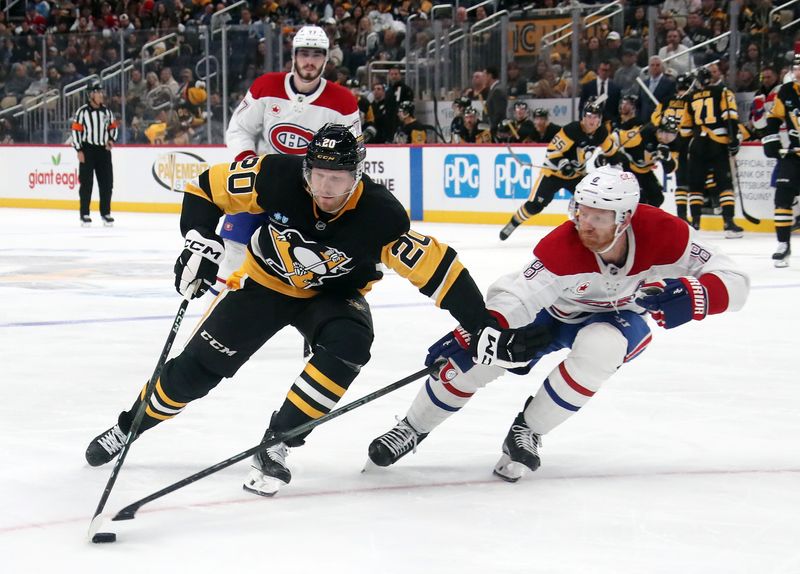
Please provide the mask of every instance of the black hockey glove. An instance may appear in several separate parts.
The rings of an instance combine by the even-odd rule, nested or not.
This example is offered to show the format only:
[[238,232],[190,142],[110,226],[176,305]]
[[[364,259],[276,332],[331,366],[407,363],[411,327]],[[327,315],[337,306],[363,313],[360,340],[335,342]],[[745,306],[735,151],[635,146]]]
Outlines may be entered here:
[[196,230],[192,229],[186,234],[184,249],[178,258],[174,266],[176,290],[183,296],[189,287],[196,279],[200,279],[200,284],[191,298],[201,297],[216,280],[217,272],[224,257],[224,246],[221,238],[215,234],[211,237],[206,237]]
[[670,147],[666,144],[658,144],[656,151],[656,156],[658,160],[663,161],[669,159],[671,156]]
[[764,141],[763,145],[763,149],[765,156],[769,158],[780,159],[786,157],[781,152],[781,144],[780,140],[776,139],[771,141]]
[[476,363],[486,365],[495,365],[506,368],[513,368],[525,366],[540,351],[552,341],[552,335],[549,328],[532,324],[525,327],[513,329],[502,329],[496,322],[492,323],[483,327],[472,339],[470,349]]
[[470,370],[474,364],[470,351],[471,335],[460,325],[433,344],[429,349],[424,364],[429,367],[436,366],[433,376],[441,381],[447,382],[453,380],[456,376]]
[[574,167],[571,162],[567,159],[562,159],[558,164],[557,168],[561,175],[565,177],[570,177],[574,176],[576,172]]
[[708,312],[708,298],[706,289],[694,276],[685,276],[652,283],[645,284],[636,295],[635,302],[651,313],[659,326],[669,329],[679,326],[693,320],[702,320]]

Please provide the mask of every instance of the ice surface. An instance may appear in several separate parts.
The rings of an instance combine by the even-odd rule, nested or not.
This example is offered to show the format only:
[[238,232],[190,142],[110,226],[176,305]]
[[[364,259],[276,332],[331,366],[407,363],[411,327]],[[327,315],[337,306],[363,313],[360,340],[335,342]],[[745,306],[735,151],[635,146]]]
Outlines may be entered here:
[[[182,244],[175,215],[119,214],[115,228],[79,228],[77,212],[0,209],[0,455],[0,556],[2,572],[166,572],[507,573],[800,573],[800,386],[797,373],[800,264],[776,271],[769,258],[776,242],[771,234],[748,234],[741,240],[724,240],[720,233],[705,232],[752,274],[753,289],[746,309],[667,332],[654,327],[654,342],[642,356],[622,369],[579,414],[544,438],[542,469],[513,485],[491,477],[505,432],[527,396],[535,391],[559,357],[550,357],[525,378],[508,375],[480,392],[465,409],[434,432],[417,451],[390,469],[361,474],[368,443],[403,415],[419,387],[419,382],[316,429],[307,445],[290,453],[294,482],[272,500],[249,495],[240,489],[248,468],[243,462],[145,507],[134,521],[105,524],[119,535],[117,544],[97,546],[86,542],[86,531],[112,466],[89,468],[82,455],[90,439],[111,425],[150,376],[181,298],[173,290],[172,266]],[[240,372],[176,418],[145,434],[133,447],[107,505],[109,512],[257,443],[272,410],[278,407],[302,365],[300,336],[287,329],[270,341]],[[427,347],[454,323],[398,275],[389,274],[369,295],[377,332],[372,357],[344,400],[361,396],[418,369]],[[524,226],[501,245],[497,226],[415,224],[415,228],[454,245],[483,290],[497,275],[525,265],[533,244],[547,229]],[[206,302],[193,302],[178,341],[186,341]]]

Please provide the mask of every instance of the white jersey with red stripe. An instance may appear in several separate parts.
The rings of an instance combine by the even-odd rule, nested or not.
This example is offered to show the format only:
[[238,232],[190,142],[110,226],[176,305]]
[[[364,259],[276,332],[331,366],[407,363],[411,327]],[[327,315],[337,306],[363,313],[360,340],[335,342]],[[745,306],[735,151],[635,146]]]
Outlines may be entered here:
[[322,79],[316,90],[309,94],[298,93],[293,86],[291,73],[282,72],[264,74],[255,80],[231,118],[226,134],[226,145],[237,161],[249,155],[278,154],[290,154],[303,155],[314,134],[328,122],[347,125],[357,137],[361,134],[360,118],[356,99],[348,89]]
[[545,309],[555,318],[566,323],[580,323],[593,313],[628,310],[640,313],[645,311],[633,301],[637,292],[646,283],[684,276],[694,276],[707,288],[709,314],[738,310],[743,306],[749,291],[749,279],[728,256],[698,238],[696,232],[683,221],[655,207],[639,205],[627,230],[628,251],[624,266],[606,265],[600,257],[582,245],[573,221],[564,223],[545,236],[534,249],[534,260],[522,271],[501,277],[489,288],[486,307],[501,314],[512,328],[530,324],[541,310]]

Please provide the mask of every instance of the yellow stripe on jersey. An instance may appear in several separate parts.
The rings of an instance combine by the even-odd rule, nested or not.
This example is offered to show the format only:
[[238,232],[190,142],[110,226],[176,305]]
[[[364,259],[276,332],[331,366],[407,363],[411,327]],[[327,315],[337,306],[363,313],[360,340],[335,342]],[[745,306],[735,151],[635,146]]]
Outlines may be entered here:
[[410,230],[395,241],[385,246],[381,253],[381,261],[400,275],[407,279],[425,295],[429,297],[434,297],[438,305],[445,296],[463,267],[457,260],[457,256],[454,250],[446,245],[440,243],[434,238]]
[[310,363],[308,363],[303,371],[312,378],[316,383],[333,393],[339,397],[342,397],[347,390],[333,381],[323,373]]
[[260,166],[265,156],[247,158],[239,162],[216,164],[210,167],[207,172],[207,179],[202,176],[198,180],[186,184],[185,192],[202,198],[213,203],[223,211],[228,214],[247,212],[253,214],[261,214],[264,210],[257,204],[257,193],[255,187],[255,182],[260,170]]
[[294,391],[290,390],[287,394],[287,399],[306,415],[314,419],[322,417],[325,413],[314,408],[298,395]]

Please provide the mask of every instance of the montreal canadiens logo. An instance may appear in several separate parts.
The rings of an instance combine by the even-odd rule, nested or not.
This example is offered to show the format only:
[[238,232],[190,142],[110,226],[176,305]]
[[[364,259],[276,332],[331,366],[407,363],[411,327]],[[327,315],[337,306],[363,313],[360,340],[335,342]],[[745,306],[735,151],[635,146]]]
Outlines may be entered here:
[[293,124],[279,124],[270,129],[268,136],[269,144],[279,153],[283,154],[304,155],[307,147],[313,137],[313,132]]

